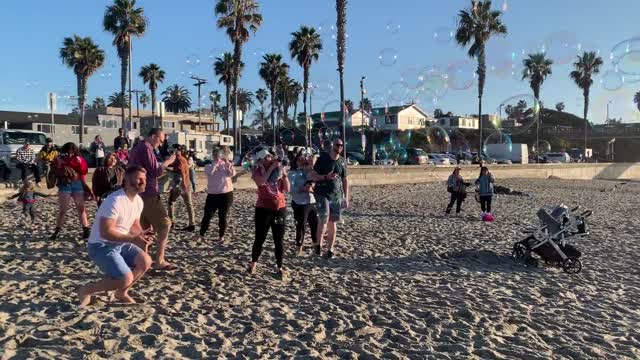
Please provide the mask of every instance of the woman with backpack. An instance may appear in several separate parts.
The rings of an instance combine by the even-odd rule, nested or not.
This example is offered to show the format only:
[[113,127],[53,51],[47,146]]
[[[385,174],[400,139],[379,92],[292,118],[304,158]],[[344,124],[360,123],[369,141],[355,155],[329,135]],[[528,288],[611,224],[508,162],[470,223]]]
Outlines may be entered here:
[[466,197],[466,188],[471,184],[463,182],[465,181],[460,174],[460,167],[455,167],[452,174],[449,177],[447,183],[447,191],[451,194],[449,203],[445,211],[445,215],[449,215],[455,202],[456,205],[456,216],[460,215],[462,203]]
[[486,214],[491,214],[491,207],[492,199],[494,191],[494,185],[495,179],[486,166],[482,166],[480,171],[480,175],[476,181],[475,180],[475,185],[478,186],[480,204],[482,213],[481,214],[481,219],[484,220]]
[[87,211],[85,205],[85,197],[87,192],[91,193],[85,182],[85,178],[88,171],[88,166],[85,160],[80,154],[78,147],[73,142],[68,142],[62,146],[59,156],[52,167],[56,173],[59,199],[59,208],[55,230],[50,239],[56,240],[62,228],[71,199],[73,199],[82,227],[82,239],[86,239],[89,237],[90,229],[87,217]]

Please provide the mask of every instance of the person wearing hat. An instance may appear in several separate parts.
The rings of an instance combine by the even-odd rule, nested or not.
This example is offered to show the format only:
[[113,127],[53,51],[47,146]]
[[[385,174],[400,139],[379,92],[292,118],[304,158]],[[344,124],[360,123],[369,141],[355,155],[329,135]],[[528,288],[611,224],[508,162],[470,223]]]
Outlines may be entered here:
[[42,148],[38,154],[38,159],[40,163],[42,170],[43,177],[48,180],[48,176],[51,169],[51,165],[56,158],[58,157],[59,153],[54,144],[52,138],[47,138],[46,143]]
[[248,269],[249,273],[255,273],[257,262],[261,254],[269,229],[271,229],[274,241],[277,272],[279,276],[284,277],[283,260],[284,250],[283,243],[286,226],[286,206],[285,193],[290,190],[290,185],[286,171],[279,160],[275,160],[272,154],[265,150],[261,150],[255,155],[256,161],[256,166],[252,173],[252,178],[257,186],[257,200],[255,208],[255,239],[252,248],[252,258]]

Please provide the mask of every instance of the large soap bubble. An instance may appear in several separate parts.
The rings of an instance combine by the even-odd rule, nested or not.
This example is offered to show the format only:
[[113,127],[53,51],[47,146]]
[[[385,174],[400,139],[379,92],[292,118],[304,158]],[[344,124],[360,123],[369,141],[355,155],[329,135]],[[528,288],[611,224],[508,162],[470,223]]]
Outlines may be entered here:
[[528,131],[535,123],[540,110],[539,102],[531,95],[527,94],[520,94],[509,98],[501,102],[494,112],[492,121],[495,129],[507,129],[513,133],[520,134]]
[[430,147],[433,151],[447,151],[450,145],[450,138],[446,130],[442,127],[437,125],[432,125],[427,131],[427,140]]
[[511,137],[506,133],[501,131],[497,131],[492,133],[487,137],[483,143],[483,151],[488,157],[500,160],[511,160],[511,154],[513,150]]

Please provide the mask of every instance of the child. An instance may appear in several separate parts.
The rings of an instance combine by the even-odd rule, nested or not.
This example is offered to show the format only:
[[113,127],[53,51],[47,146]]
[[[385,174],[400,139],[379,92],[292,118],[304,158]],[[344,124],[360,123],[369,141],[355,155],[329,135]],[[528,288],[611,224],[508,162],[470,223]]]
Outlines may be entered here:
[[482,214],[480,219],[485,220],[485,214],[491,214],[491,206],[492,198],[494,190],[494,184],[495,180],[493,176],[489,171],[487,167],[483,166],[481,169],[479,178],[475,182],[479,189],[479,195],[481,207]]
[[22,213],[25,218],[28,216],[31,218],[31,225],[33,226],[35,223],[35,212],[34,208],[36,201],[36,196],[44,197],[48,197],[49,195],[36,192],[33,182],[26,181],[18,193],[14,195],[9,198],[10,199],[18,198],[18,201],[23,204]]

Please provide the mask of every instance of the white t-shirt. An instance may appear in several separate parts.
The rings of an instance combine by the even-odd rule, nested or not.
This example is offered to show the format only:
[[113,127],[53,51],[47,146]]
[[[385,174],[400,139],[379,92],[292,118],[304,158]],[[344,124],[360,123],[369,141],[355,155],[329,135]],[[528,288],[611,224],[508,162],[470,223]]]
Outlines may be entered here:
[[123,189],[114,192],[107,197],[101,205],[96,214],[89,238],[88,243],[113,243],[101,238],[100,227],[101,218],[112,219],[116,221],[116,230],[122,234],[128,234],[135,220],[140,218],[143,207],[143,199],[138,195],[131,201]]

